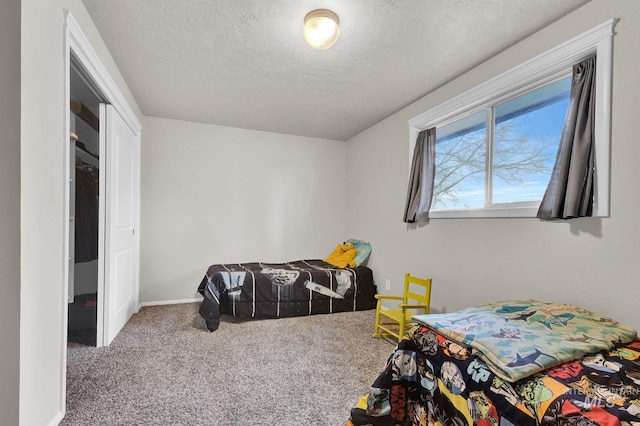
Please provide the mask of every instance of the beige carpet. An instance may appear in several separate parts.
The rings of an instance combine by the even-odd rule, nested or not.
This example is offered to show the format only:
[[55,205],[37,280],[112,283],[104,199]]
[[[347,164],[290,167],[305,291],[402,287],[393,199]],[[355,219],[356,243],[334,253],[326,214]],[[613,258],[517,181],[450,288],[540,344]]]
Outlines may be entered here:
[[344,425],[351,408],[368,389],[384,366],[395,345],[392,341],[372,338],[375,310],[272,320],[240,321],[224,315],[219,329],[212,333],[207,331],[203,320],[197,312],[198,304],[187,304],[145,307],[128,322],[109,348],[94,348],[70,343],[68,350],[67,395],[67,413],[61,425]]

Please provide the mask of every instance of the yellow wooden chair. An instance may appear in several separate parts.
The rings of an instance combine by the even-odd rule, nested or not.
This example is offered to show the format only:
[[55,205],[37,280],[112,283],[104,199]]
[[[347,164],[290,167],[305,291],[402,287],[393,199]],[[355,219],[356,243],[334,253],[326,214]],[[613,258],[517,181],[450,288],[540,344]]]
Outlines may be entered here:
[[[406,272],[404,283],[404,291],[403,296],[383,295],[375,295],[377,301],[375,327],[373,337],[393,336],[400,341],[409,327],[414,324],[410,318],[414,315],[430,313],[429,312],[432,278],[423,279],[415,277]],[[396,300],[402,302],[398,305],[399,309],[382,309],[382,302],[385,300]]]

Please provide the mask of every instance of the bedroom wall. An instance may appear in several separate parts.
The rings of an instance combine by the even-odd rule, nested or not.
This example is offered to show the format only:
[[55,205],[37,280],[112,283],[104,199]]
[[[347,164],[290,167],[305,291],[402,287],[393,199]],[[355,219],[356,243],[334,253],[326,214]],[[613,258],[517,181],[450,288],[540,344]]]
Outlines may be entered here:
[[0,2],[0,77],[0,129],[2,129],[2,142],[0,146],[0,210],[0,276],[2,276],[2,296],[0,300],[0,409],[3,424],[13,425],[18,423],[20,348],[20,0],[7,0]]
[[20,397],[20,424],[48,424],[60,416],[61,404],[62,333],[63,245],[63,119],[62,11],[59,1],[22,0],[22,13],[21,182],[21,254]]
[[[640,57],[635,53],[640,35],[640,8],[634,0],[594,0],[581,8],[431,93],[348,141],[348,233],[370,240],[374,248],[369,263],[379,284],[386,278],[392,279],[392,292],[399,293],[404,271],[435,278],[431,304],[434,311],[451,311],[492,300],[515,298],[533,298],[575,303],[611,316],[640,329],[637,302],[640,298],[640,230],[637,213],[640,208],[640,170],[637,159],[640,152],[637,129],[640,86],[637,79]],[[611,215],[607,218],[589,218],[553,223],[530,219],[434,219],[426,226],[411,230],[402,222],[410,160],[407,120],[613,17],[619,17],[614,42],[611,184]]]
[[209,264],[258,261],[279,262],[304,258],[322,258],[328,256],[338,243],[349,237],[345,234],[346,190],[346,147],[344,142],[202,124],[145,116],[142,151],[141,260],[140,303],[154,303],[198,298],[197,287]]
[[63,133],[64,84],[63,63],[63,8],[70,9],[107,69],[138,116],[142,115],[80,0],[21,0],[21,126],[20,183],[21,209],[20,266],[21,270],[20,289],[20,350],[19,423],[23,425],[41,425],[56,424],[62,419],[64,396],[61,391],[65,378],[63,338],[63,317],[66,289],[63,266],[66,261],[63,256],[64,222],[69,219],[64,216],[64,144],[68,139]]

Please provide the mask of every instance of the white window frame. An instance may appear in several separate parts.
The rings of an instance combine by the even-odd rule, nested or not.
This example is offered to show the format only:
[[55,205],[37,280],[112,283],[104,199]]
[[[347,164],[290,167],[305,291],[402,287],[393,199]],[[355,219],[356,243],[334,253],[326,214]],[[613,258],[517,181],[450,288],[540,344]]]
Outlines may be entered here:
[[[594,195],[593,217],[609,217],[611,99],[612,89],[613,44],[614,29],[617,19],[612,18],[607,21],[468,91],[448,101],[409,120],[409,152],[411,158],[419,131],[434,127],[440,127],[467,116],[567,76],[573,65],[596,54],[595,154],[596,168]],[[429,214],[429,218],[536,217],[538,206],[519,206],[515,204],[496,207],[482,208],[467,208],[432,210]]]

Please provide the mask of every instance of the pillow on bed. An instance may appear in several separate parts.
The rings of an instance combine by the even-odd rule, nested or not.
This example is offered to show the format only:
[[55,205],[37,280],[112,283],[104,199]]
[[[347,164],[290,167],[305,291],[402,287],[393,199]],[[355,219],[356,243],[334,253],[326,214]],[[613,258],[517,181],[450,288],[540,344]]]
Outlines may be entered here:
[[361,240],[355,239],[350,239],[346,241],[353,244],[357,251],[357,254],[355,258],[355,262],[356,266],[359,266],[366,262],[371,252],[371,244],[367,242]]

